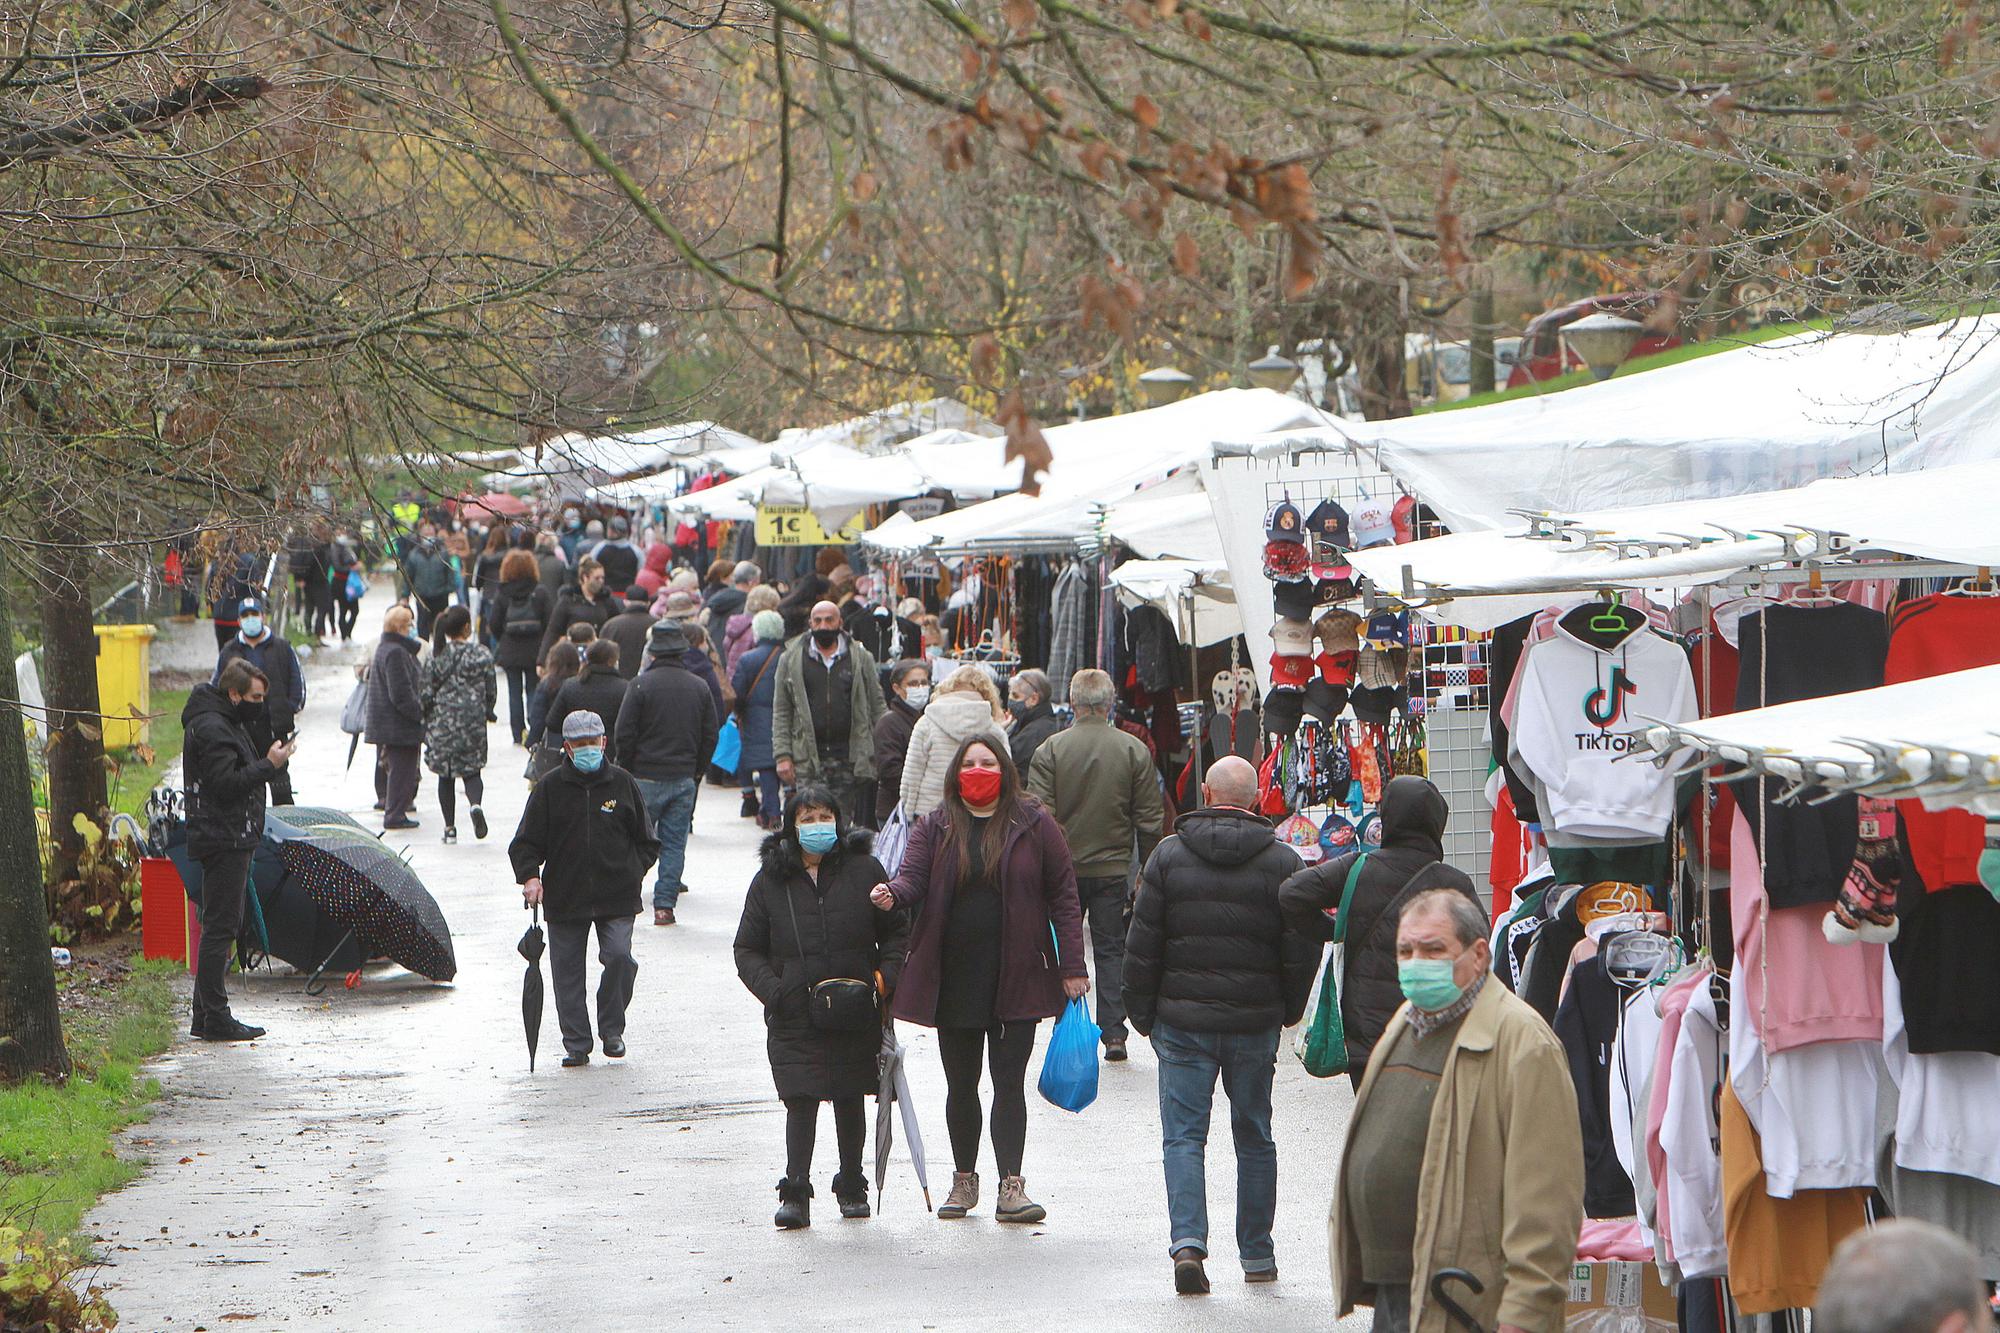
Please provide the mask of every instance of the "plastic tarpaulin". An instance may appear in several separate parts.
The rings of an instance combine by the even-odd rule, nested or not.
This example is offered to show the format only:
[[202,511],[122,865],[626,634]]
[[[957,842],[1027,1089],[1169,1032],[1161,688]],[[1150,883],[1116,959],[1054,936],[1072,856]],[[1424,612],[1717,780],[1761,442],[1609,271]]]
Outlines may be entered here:
[[1397,420],[1337,423],[1322,437],[1346,441],[1372,455],[1456,532],[1506,526],[1511,508],[1578,511],[1776,490],[1827,477],[1903,472],[2000,456],[2000,318],[1989,314],[1897,334],[1808,334],[1745,347],[1557,393]]
[[1885,552],[1975,566],[2000,566],[2000,460],[1877,476],[1831,479],[1782,491],[1552,516],[1554,536],[1526,537],[1527,525],[1518,522],[1504,532],[1470,532],[1352,554],[1353,567],[1386,594],[1401,596],[1406,566],[1420,596],[1430,584],[1461,599],[1419,609],[1429,619],[1485,631],[1546,606],[1582,602],[1592,587],[1664,588],[1694,586],[1787,558],[1785,531],[1796,555],[1821,555],[1814,530],[1845,535],[1855,550]]
[[1988,666],[1878,688],[1790,703],[1672,726],[1654,726],[1641,733],[1650,747],[1663,754],[1688,748],[1795,784],[1807,780],[1868,792],[1920,797],[1930,808],[1960,807],[2000,816],[2000,675],[2000,666]]
[[1118,567],[1109,578],[1123,604],[1129,607],[1150,603],[1170,619],[1181,642],[1204,646],[1233,639],[1242,629],[1228,570],[1219,560],[1212,562],[1168,558],[1155,560],[1131,560]]

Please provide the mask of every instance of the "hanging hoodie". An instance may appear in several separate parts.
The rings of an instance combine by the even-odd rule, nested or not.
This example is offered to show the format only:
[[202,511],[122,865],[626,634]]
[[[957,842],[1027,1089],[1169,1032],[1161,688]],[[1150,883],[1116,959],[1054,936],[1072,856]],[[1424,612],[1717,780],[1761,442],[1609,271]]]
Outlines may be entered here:
[[[1898,607],[1894,615],[1883,680],[1894,684],[2000,662],[2000,599],[1943,593],[1913,600]],[[1934,894],[1957,885],[1978,883],[1977,864],[1985,842],[1982,818],[1962,810],[1927,810],[1921,800],[1898,801],[1898,815],[1908,858],[1926,890]]]
[[1629,1217],[1636,1212],[1633,1184],[1616,1152],[1612,1123],[1613,1111],[1610,1090],[1610,1057],[1619,1026],[1622,992],[1606,972],[1601,958],[1594,956],[1576,964],[1552,1026],[1565,1051],[1578,1102],[1583,1139],[1585,1174],[1585,1216],[1595,1218]]
[[1619,839],[1661,839],[1673,820],[1673,770],[1637,758],[1618,763],[1633,747],[1632,734],[1651,720],[1680,723],[1696,717],[1695,686],[1682,649],[1646,629],[1636,630],[1607,651],[1576,638],[1559,622],[1550,638],[1534,647],[1521,667],[1510,746],[1520,766],[1539,783],[1544,825],[1580,837]]

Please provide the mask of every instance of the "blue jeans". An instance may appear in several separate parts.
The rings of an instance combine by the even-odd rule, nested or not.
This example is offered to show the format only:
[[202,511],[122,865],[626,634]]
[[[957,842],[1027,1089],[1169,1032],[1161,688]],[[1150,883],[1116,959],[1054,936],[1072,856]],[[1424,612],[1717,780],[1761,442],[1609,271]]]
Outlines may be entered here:
[[783,806],[781,784],[774,767],[754,770],[755,789],[758,795],[760,816],[772,821],[779,820],[783,814]]
[[1158,1085],[1172,1252],[1187,1248],[1208,1256],[1208,1232],[1204,1165],[1212,1101],[1218,1072],[1228,1100],[1238,1166],[1236,1236],[1239,1258],[1245,1273],[1274,1270],[1276,1266],[1272,1230],[1276,1210],[1277,1155],[1271,1128],[1271,1092],[1280,1033],[1277,1027],[1250,1033],[1191,1032],[1157,1022],[1150,1037],[1159,1061]]
[[685,886],[682,878],[698,788],[695,777],[658,780],[636,779],[646,806],[646,814],[661,844],[653,901],[655,910],[672,910]]

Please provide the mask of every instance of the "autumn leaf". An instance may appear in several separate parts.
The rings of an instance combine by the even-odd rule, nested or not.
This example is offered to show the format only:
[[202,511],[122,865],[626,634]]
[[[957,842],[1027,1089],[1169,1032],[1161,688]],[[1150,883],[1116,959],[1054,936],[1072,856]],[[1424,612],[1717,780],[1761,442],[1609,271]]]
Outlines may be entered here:
[[1182,14],[1182,25],[1187,35],[1197,41],[1206,43],[1212,41],[1212,30],[1209,21],[1197,11],[1190,10]]
[[1052,452],[1042,431],[1029,412],[1017,386],[1004,397],[995,412],[995,420],[1006,429],[1006,442],[1002,463],[1021,458],[1024,462],[1020,492],[1032,496],[1040,495],[1042,475],[1047,473],[1053,464]]
[[1037,13],[1034,0],[1005,0],[1003,7],[1003,16],[1012,33],[1017,36],[1024,34],[1033,26]]
[[1136,95],[1132,105],[1132,113],[1136,121],[1145,129],[1149,131],[1157,129],[1161,121],[1161,113],[1159,107],[1144,93]]
[[1153,7],[1144,0],[1127,0],[1121,9],[1127,20],[1135,27],[1143,31],[1148,30],[1152,27],[1154,16]]
[[1091,143],[1084,148],[1079,156],[1080,163],[1085,172],[1094,179],[1102,182],[1108,178],[1107,163],[1111,153],[1109,145],[1100,140]]
[[997,341],[991,334],[983,334],[973,340],[970,350],[971,357],[970,361],[972,374],[975,379],[983,382],[990,381],[1001,360],[1001,350]]
[[873,171],[863,170],[855,176],[850,186],[850,191],[856,202],[867,203],[875,197],[879,189],[879,180]]
[[1172,260],[1174,268],[1183,276],[1191,278],[1198,276],[1199,270],[1199,252],[1198,247],[1191,234],[1184,232],[1178,236],[1173,245]]
[[976,80],[983,70],[984,62],[982,55],[974,46],[969,44],[962,47],[960,55],[962,75],[968,80]]

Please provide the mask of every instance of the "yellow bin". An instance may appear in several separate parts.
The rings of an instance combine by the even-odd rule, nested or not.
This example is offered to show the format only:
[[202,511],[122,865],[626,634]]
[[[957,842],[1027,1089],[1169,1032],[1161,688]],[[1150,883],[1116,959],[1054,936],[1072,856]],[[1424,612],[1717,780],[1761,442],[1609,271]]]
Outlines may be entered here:
[[141,721],[132,716],[134,710],[143,715],[150,712],[150,644],[157,634],[154,625],[94,626],[97,642],[97,673],[101,712],[104,716],[103,742],[107,751],[150,743],[150,721]]

